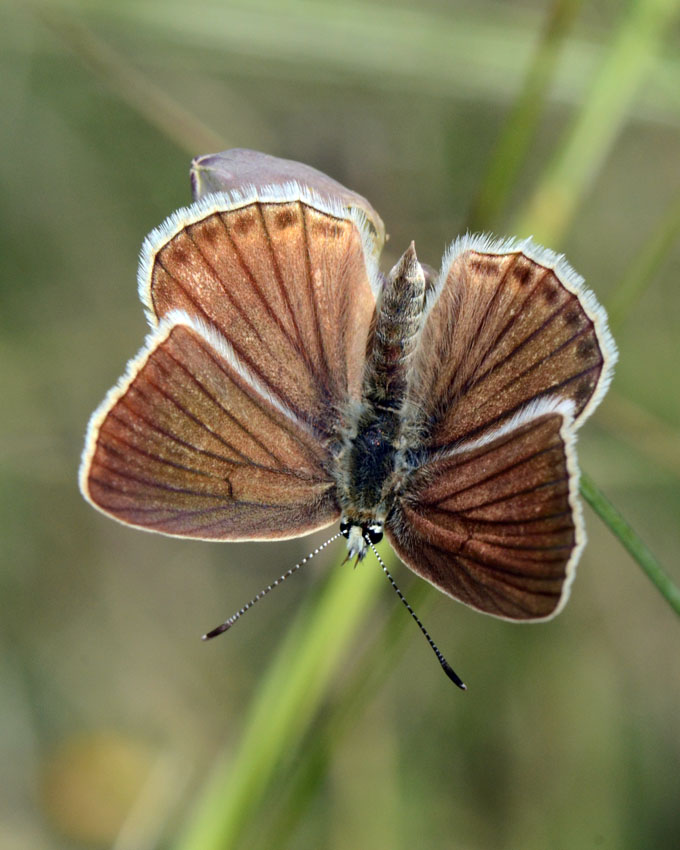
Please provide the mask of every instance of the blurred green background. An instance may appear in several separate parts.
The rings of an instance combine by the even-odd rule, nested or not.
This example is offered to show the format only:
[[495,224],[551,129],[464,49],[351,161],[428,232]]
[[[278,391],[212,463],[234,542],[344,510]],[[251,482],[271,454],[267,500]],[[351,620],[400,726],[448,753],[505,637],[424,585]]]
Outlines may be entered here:
[[189,198],[189,157],[241,145],[309,163],[368,197],[391,233],[382,266],[388,269],[412,238],[422,259],[437,267],[446,244],[469,226],[537,238],[565,254],[612,313],[621,357],[612,390],[579,438],[581,466],[624,514],[677,581],[680,540],[680,38],[677,2],[511,2],[423,0],[416,2],[73,0],[47,3],[4,3],[0,9],[0,241],[2,420],[2,595],[0,677],[0,846],[5,850],[296,848],[499,848],[677,848],[680,844],[680,621],[595,513],[585,509],[589,540],[567,609],[554,623],[520,627],[481,616],[427,588],[397,563],[394,575],[470,691],[462,695],[445,677],[373,561],[342,568],[343,546],[336,543],[229,634],[207,646],[198,638],[311,549],[323,536],[273,545],[189,543],[127,529],[93,512],[78,495],[76,473],[87,418],[142,343],[146,326],[135,288],[137,251],[145,234]]

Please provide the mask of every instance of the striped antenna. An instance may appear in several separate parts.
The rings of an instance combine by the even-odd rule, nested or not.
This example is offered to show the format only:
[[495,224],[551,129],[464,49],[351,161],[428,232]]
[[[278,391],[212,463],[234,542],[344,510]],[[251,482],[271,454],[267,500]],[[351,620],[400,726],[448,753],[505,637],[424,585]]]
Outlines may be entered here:
[[418,617],[404,596],[386,567],[386,566],[374,545],[366,535],[365,540],[372,550],[384,572],[398,596],[409,612],[419,627],[435,654],[439,662],[449,679],[461,689],[466,690],[466,685],[455,672],[446,660],[443,655],[434,642]]
[[201,640],[207,640],[213,638],[226,631],[251,608],[261,599],[276,587],[307,563],[324,549],[331,543],[342,535],[338,532],[314,550],[299,562],[288,570],[272,583],[259,592],[255,597],[248,602],[240,609],[220,625],[203,635]]

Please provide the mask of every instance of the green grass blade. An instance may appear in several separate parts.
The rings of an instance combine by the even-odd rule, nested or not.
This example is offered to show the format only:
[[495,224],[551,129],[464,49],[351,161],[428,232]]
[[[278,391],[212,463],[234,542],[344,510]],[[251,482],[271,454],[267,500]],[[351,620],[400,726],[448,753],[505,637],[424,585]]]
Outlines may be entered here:
[[[303,747],[293,769],[280,778],[276,792],[281,804],[262,829],[258,828],[256,850],[278,846],[286,847],[293,837],[302,819],[323,786],[323,777],[336,752],[342,745],[356,718],[364,712],[366,706],[385,682],[397,664],[405,643],[414,633],[413,625],[401,605],[395,604],[385,624],[380,629],[380,637],[362,657],[329,711],[310,728],[307,736],[308,744]],[[423,581],[415,580],[405,593],[413,607],[421,614],[429,609],[435,592]],[[385,551],[389,569],[393,569],[394,556]],[[450,687],[453,701],[461,695],[455,687]],[[432,657],[433,675],[438,676],[436,660]],[[430,652],[424,644],[422,649],[425,659]]]
[[534,235],[538,242],[554,246],[560,241],[588,187],[600,168],[629,112],[632,103],[655,58],[656,54],[678,11],[677,0],[641,0],[628,3],[608,50],[563,143],[550,163],[535,193],[519,216],[516,231],[520,235]]
[[620,513],[596,486],[587,475],[582,475],[580,487],[582,496],[618,538],[629,553],[638,564],[676,613],[680,616],[680,589],[672,580],[650,550]]
[[309,599],[303,612],[291,628],[280,651],[264,675],[247,716],[248,720],[235,753],[227,752],[218,759],[213,774],[199,795],[198,804],[183,835],[175,845],[175,850],[227,850],[236,846],[245,828],[257,811],[281,761],[295,751],[339,668],[354,634],[382,584],[381,570],[362,567],[356,570],[348,564],[333,570],[319,598]]
[[545,28],[530,65],[521,90],[510,111],[498,140],[479,192],[471,210],[469,229],[475,231],[493,229],[497,218],[511,191],[532,142],[555,72],[563,44],[574,20],[582,5],[582,0],[556,0],[552,7]]

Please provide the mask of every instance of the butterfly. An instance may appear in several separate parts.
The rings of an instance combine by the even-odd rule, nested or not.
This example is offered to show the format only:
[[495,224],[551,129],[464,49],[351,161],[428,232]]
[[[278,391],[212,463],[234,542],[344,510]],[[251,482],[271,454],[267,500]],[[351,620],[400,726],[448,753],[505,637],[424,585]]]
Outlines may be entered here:
[[579,501],[575,433],[603,399],[617,355],[603,308],[563,258],[531,242],[468,234],[452,242],[437,273],[419,262],[413,242],[387,275],[377,264],[385,236],[383,223],[368,201],[310,166],[239,149],[195,159],[192,170],[195,203],[170,215],[142,244],[138,287],[151,329],[144,345],[90,419],[80,470],[80,490],[94,507],[125,524],[170,535],[207,540],[272,540],[305,535],[338,522],[350,557],[360,560],[385,534],[402,562],[444,593],[484,613],[515,621],[546,620],[564,607],[585,540]]

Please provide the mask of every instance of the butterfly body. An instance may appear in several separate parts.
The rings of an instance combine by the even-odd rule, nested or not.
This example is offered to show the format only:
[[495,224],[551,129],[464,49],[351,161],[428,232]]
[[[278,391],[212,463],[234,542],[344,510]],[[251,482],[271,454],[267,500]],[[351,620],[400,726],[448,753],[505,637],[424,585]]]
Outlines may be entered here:
[[[343,516],[342,525],[347,528],[349,556],[365,556],[367,537],[376,543],[410,466],[406,456],[413,453],[413,412],[407,409],[406,396],[411,363],[422,326],[425,297],[425,277],[412,244],[384,281],[376,307],[375,325],[369,341],[363,384],[363,398],[345,438],[346,446],[338,461],[338,489]],[[356,527],[360,533],[350,531]]]
[[[142,249],[138,288],[152,329],[145,344],[91,418],[81,463],[80,484],[84,496],[102,512],[136,528],[207,540],[272,540],[303,535],[340,521],[350,555],[359,557],[385,533],[401,560],[445,593],[483,612],[511,620],[544,620],[563,608],[585,540],[578,498],[575,432],[599,403],[610,381],[616,353],[603,310],[564,259],[527,241],[467,236],[453,242],[435,275],[422,269],[412,244],[387,277],[377,267],[385,229],[369,202],[308,166],[238,150],[199,159],[194,166],[195,204],[174,214],[148,237]],[[201,183],[223,192],[201,195]]]

